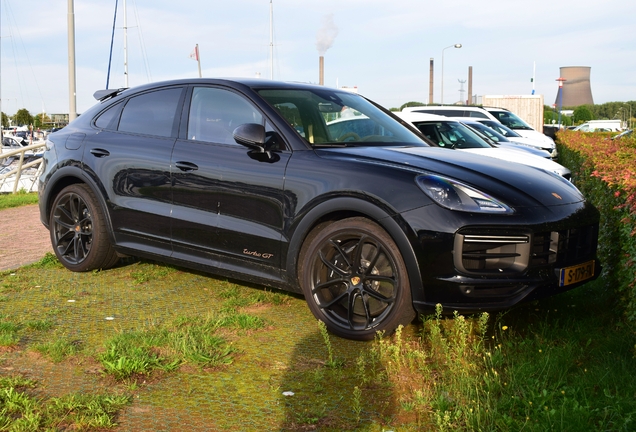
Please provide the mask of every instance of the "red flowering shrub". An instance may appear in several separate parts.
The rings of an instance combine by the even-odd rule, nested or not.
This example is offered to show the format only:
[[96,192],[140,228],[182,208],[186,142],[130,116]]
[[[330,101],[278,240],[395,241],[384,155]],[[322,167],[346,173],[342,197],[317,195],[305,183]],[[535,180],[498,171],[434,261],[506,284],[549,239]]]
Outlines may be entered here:
[[573,181],[589,200],[593,202],[601,213],[599,247],[599,257],[603,264],[604,270],[603,278],[607,283],[609,288],[615,289],[629,319],[636,322],[636,139],[630,137],[612,141],[607,134],[590,134],[567,131],[557,132],[557,142],[560,154],[560,163],[570,168],[573,174]]

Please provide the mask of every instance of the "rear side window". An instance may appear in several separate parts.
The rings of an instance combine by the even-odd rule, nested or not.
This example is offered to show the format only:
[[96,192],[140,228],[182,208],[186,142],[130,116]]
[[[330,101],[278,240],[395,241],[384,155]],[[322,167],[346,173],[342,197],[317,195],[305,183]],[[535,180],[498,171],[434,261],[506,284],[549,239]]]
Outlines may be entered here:
[[124,107],[119,124],[118,131],[165,137],[170,137],[176,135],[173,131],[176,131],[175,124],[175,120],[180,98],[182,92],[182,88],[172,88],[143,94],[130,98]]
[[121,110],[121,103],[119,103],[109,108],[101,114],[98,117],[95,122],[95,126],[99,128],[106,129],[116,130],[119,117],[119,114]]

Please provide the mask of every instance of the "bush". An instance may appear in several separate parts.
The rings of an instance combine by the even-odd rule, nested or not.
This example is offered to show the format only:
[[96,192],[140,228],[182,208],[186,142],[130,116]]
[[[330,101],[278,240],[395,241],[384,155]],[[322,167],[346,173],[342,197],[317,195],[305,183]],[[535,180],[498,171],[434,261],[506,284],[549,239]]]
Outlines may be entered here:
[[601,211],[599,247],[599,256],[604,269],[604,278],[609,288],[614,289],[627,318],[631,321],[636,321],[636,264],[634,260],[636,256],[636,139],[609,140],[606,134],[589,134],[566,131],[557,132],[557,143],[559,147],[560,163],[570,168],[573,174],[573,181],[584,194]]

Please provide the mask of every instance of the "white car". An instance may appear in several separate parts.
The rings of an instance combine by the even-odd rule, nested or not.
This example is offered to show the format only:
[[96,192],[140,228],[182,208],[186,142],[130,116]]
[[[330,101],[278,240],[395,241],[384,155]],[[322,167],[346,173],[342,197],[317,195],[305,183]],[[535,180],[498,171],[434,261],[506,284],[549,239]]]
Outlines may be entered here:
[[552,159],[555,159],[558,155],[555,146],[549,144],[545,141],[541,139],[523,137],[513,130],[496,120],[477,118],[454,117],[453,119],[463,122],[467,121],[470,122],[478,122],[490,128],[503,136],[510,141],[520,145],[527,146],[547,152]]
[[396,112],[397,116],[414,126],[426,137],[438,146],[487,156],[500,159],[509,162],[521,163],[555,173],[569,180],[571,176],[570,170],[551,160],[530,154],[520,149],[500,148],[491,145],[473,130],[460,122],[443,116],[413,112]]
[[543,148],[551,152],[553,158],[557,158],[557,153],[556,146],[553,139],[542,133],[537,131],[509,110],[502,108],[485,107],[484,109],[502,124],[513,130],[523,137],[542,142],[545,147]]
[[417,112],[440,115],[447,117],[469,117],[474,120],[486,120],[488,119],[500,122],[517,133],[522,137],[531,139],[535,142],[539,142],[540,148],[549,152],[554,160],[558,157],[556,146],[553,139],[535,130],[512,112],[506,109],[489,107],[452,105],[454,106],[417,106],[404,108],[402,112]]

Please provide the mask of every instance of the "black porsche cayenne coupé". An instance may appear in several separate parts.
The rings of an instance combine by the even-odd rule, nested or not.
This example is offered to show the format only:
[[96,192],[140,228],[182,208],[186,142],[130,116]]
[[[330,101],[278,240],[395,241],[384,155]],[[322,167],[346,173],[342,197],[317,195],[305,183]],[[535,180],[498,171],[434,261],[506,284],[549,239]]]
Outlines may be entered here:
[[48,140],[39,187],[41,220],[49,229],[53,247],[59,260],[72,272],[111,268],[121,255],[133,255],[198,269],[229,277],[303,293],[313,314],[341,337],[369,340],[379,330],[391,331],[440,302],[447,311],[469,312],[500,309],[578,286],[600,274],[596,253],[599,213],[572,184],[559,176],[526,166],[435,147],[387,111],[359,95],[318,86],[259,80],[191,79],[150,84],[131,89],[105,90],[94,94],[100,102]]

